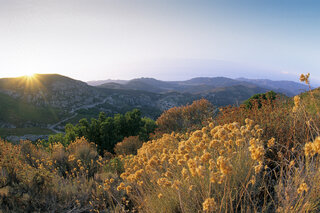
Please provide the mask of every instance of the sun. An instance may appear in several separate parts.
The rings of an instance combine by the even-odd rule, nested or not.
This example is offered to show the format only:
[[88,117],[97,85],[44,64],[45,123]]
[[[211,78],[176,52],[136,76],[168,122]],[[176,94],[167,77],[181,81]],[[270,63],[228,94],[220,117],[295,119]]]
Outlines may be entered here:
[[25,76],[30,77],[34,76],[34,73],[30,72],[29,73],[25,73]]
[[31,84],[35,84],[36,79],[37,81],[36,76],[36,74],[34,73],[25,73],[23,77],[25,83],[29,84],[27,85]]
[[37,91],[43,87],[41,83],[38,78],[37,74],[33,73],[27,74],[26,72],[23,77],[21,79],[20,84],[24,86],[26,91]]
[[25,73],[25,77],[30,78],[34,78],[35,74],[36,73],[30,73],[32,72],[29,73]]

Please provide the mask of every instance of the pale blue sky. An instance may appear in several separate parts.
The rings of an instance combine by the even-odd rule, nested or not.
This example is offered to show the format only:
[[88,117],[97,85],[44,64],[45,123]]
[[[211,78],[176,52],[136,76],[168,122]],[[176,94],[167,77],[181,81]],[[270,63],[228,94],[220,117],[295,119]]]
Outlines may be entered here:
[[219,76],[297,80],[300,73],[310,72],[313,82],[320,82],[320,12],[320,1],[302,0],[222,0],[218,1],[184,0],[148,0],[142,1],[128,0],[124,1],[118,0],[111,1],[103,0],[0,0],[0,77],[19,76],[32,73],[57,73],[85,81],[103,79],[129,79],[137,77],[154,77],[165,80],[180,80],[201,76]]

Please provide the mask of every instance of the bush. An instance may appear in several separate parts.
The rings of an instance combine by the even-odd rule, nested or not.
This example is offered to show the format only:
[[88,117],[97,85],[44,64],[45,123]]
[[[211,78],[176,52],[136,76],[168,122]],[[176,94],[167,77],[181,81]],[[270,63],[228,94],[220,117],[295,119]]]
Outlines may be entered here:
[[125,165],[125,172],[120,176],[124,179],[124,183],[120,184],[118,189],[127,191],[129,198],[134,202],[135,206],[140,206],[143,212],[187,212],[212,211],[218,209],[223,212],[229,211],[234,212],[243,209],[256,212],[261,198],[257,196],[256,188],[264,186],[259,175],[264,169],[264,142],[260,140],[263,132],[258,125],[254,125],[252,120],[246,119],[246,126],[241,126],[237,123],[232,123],[221,126],[216,126],[212,123],[208,126],[189,134],[165,134],[162,138],[143,144],[142,148],[138,150],[138,154],[132,158],[127,159]]
[[195,101],[190,105],[172,108],[166,111],[155,121],[158,126],[157,130],[161,133],[184,132],[194,130],[200,128],[205,125],[206,122],[213,117],[215,108],[213,106],[208,100],[203,99]]
[[105,166],[104,169],[107,172],[109,172],[120,175],[120,174],[124,172],[124,163],[122,158],[118,157],[115,157],[107,161]]
[[276,99],[279,95],[277,94],[273,91],[268,91],[270,92],[260,94],[256,94],[251,97],[242,104],[244,104],[246,108],[251,109],[255,104],[259,109],[262,105],[262,101],[267,101],[271,102]]
[[[236,121],[243,125],[246,118],[252,119],[264,129],[263,139],[274,137],[280,146],[275,149],[285,152],[292,149],[292,148],[300,150],[305,143],[307,141],[314,137],[317,133],[316,129],[320,127],[320,118],[314,114],[309,113],[304,106],[302,100],[294,112],[293,108],[294,102],[290,99],[283,99],[279,98],[273,101],[269,100],[252,101],[252,107],[248,109],[243,104],[239,107],[225,107],[219,110],[221,111],[214,120],[215,125],[223,125],[227,123]],[[290,156],[290,152],[285,154]],[[310,125],[314,126],[312,129]]]
[[133,154],[133,155],[137,154],[137,150],[142,146],[143,142],[141,140],[140,142],[139,136],[129,136],[131,137],[127,137],[121,142],[117,143],[114,150],[117,155],[129,155]]
[[71,142],[69,146],[65,147],[60,143],[52,144],[48,151],[28,141],[23,141],[18,145],[13,145],[7,142],[0,140],[0,193],[0,208],[5,212],[85,212],[94,210],[103,210],[110,211],[116,209],[123,209],[121,202],[122,194],[110,188],[115,188],[115,184],[119,182],[115,174],[105,174],[106,162],[103,158],[98,156],[95,144],[87,142],[83,137],[73,142]]

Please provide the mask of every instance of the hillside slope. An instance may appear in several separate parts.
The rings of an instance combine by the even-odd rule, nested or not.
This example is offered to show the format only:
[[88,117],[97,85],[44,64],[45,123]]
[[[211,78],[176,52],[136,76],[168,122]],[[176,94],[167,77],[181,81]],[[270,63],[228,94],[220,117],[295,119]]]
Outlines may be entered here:
[[98,101],[103,99],[103,95],[97,88],[89,86],[86,83],[79,81],[63,76],[56,74],[37,74],[32,77],[8,78],[0,79],[0,92],[8,95],[16,99],[24,101],[32,104],[38,106],[47,106],[56,107],[68,111],[71,109],[87,104]]
[[44,107],[39,107],[30,104],[26,102],[17,100],[10,96],[2,93],[0,93],[0,128],[11,127],[28,127],[41,126],[45,126],[50,123],[58,122],[61,118],[67,115],[60,110],[56,108]]

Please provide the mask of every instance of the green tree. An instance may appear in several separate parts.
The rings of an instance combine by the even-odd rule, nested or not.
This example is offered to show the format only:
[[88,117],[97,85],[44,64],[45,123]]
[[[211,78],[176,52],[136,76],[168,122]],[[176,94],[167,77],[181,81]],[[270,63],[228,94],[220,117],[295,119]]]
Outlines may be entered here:
[[247,109],[251,109],[252,108],[254,104],[258,104],[257,105],[260,110],[263,101],[274,101],[277,97],[278,94],[271,90],[272,91],[270,91],[266,93],[262,93],[256,94],[251,97],[247,100],[243,102],[243,103]]
[[48,140],[49,144],[59,143],[57,142],[59,142],[65,146],[67,146],[67,141],[65,139],[65,135],[62,133],[57,133],[59,134],[51,135],[49,136]]
[[86,119],[81,119],[76,125],[68,124],[65,127],[65,134],[59,134],[53,135],[49,137],[49,143],[60,142],[67,145],[72,141],[76,140],[76,138],[85,137],[89,141],[96,143],[98,147],[99,152],[103,155],[104,151],[113,152],[115,144],[121,141],[126,137],[133,136],[139,136],[141,140],[145,141],[149,139],[149,134],[154,132],[156,127],[155,121],[149,118],[142,118],[140,110],[136,109],[128,112],[125,115],[121,114],[117,114],[112,117],[107,117],[105,113],[101,112],[98,117],[98,119],[92,118],[90,122]]

